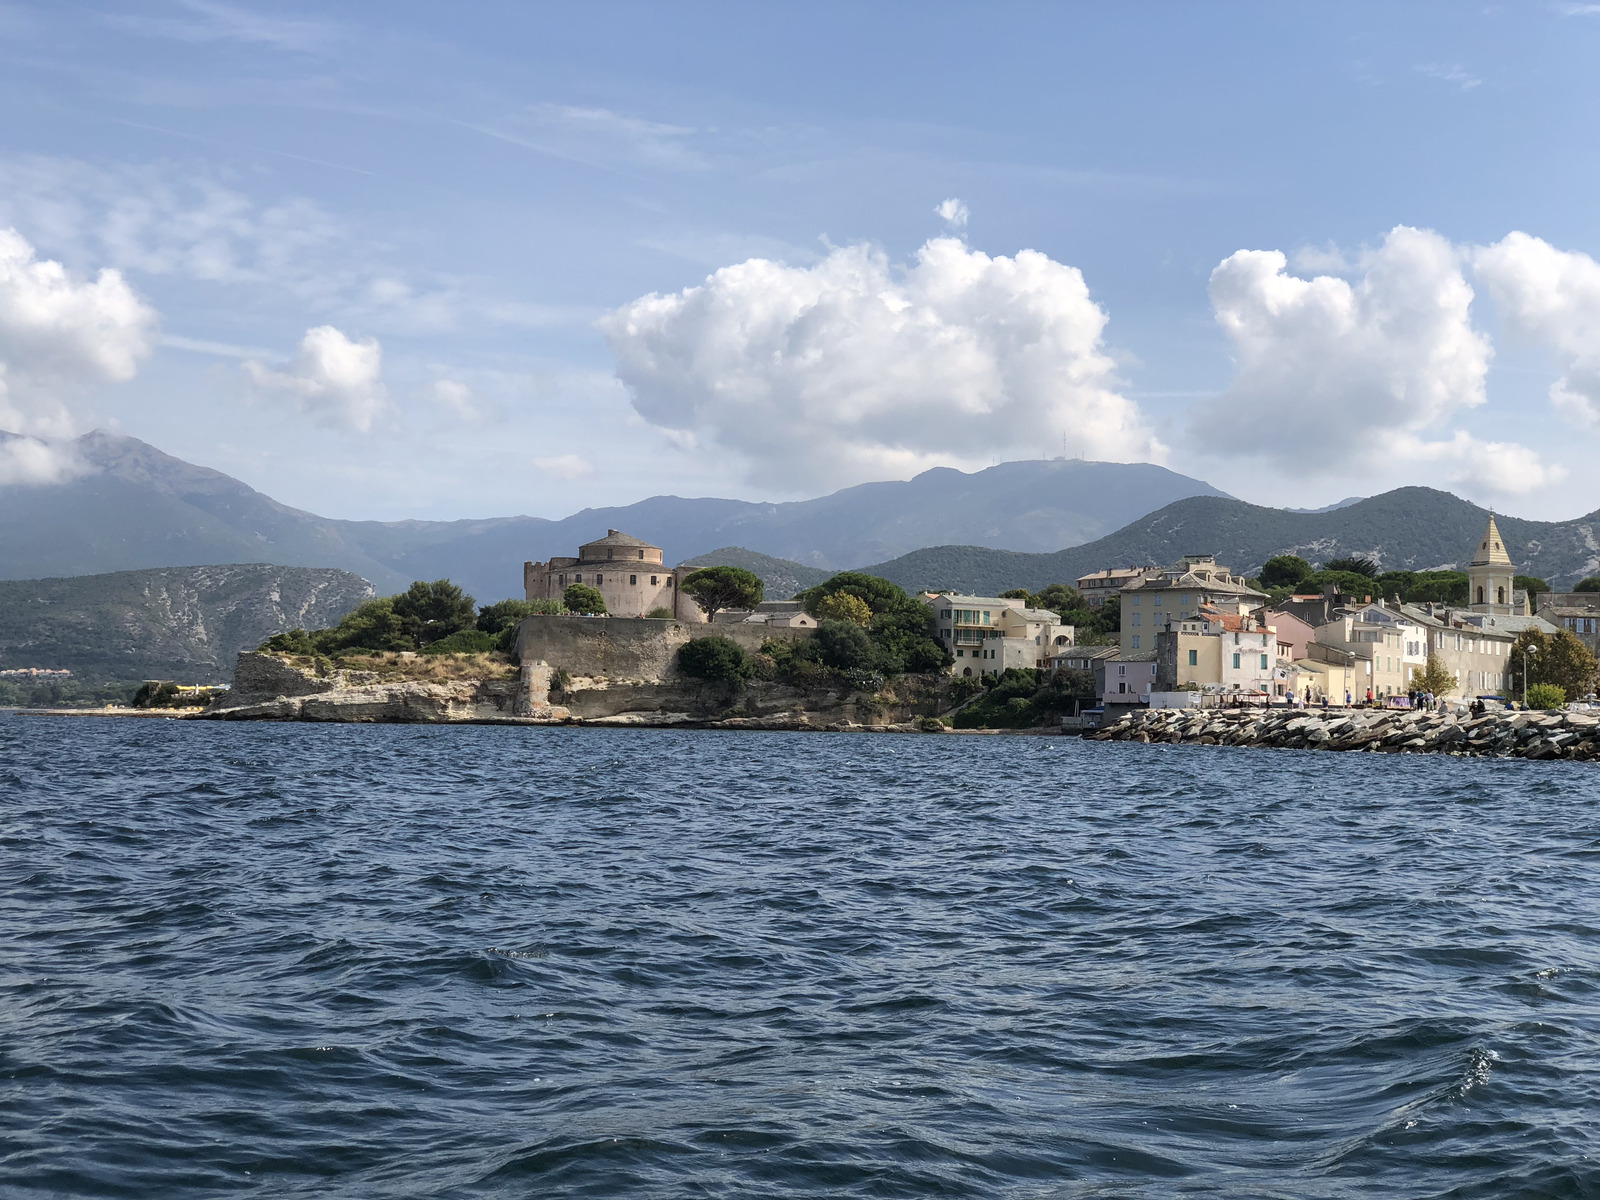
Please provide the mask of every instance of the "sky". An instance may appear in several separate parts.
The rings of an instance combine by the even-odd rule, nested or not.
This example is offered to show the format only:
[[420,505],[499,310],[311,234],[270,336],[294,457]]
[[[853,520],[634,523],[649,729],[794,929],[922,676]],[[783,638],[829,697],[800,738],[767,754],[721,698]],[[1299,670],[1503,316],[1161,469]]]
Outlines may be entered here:
[[1056,456],[1158,462],[1257,503],[1309,508],[1412,483],[1439,487],[1518,515],[1557,520],[1600,506],[1600,3],[657,4],[149,2],[0,4],[0,429],[27,436],[0,449],[0,481],[50,487],[81,469],[60,441],[95,427],[120,430],[323,516],[377,519],[551,515],[667,494],[784,501],[927,469]]

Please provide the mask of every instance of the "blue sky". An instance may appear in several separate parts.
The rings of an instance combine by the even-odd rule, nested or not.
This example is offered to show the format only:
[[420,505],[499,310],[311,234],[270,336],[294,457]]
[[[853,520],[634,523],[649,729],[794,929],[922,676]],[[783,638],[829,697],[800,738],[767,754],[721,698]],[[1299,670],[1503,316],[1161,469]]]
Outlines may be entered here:
[[[11,429],[48,436],[110,425],[325,515],[388,518],[563,513],[663,493],[785,499],[923,468],[1062,454],[1163,461],[1251,501],[1308,505],[1424,482],[1527,516],[1566,517],[1600,507],[1593,466],[1600,443],[1599,4],[258,5],[190,3],[0,5],[0,215],[25,292],[0,323]],[[52,326],[14,316],[48,292]],[[121,286],[85,291],[108,268]],[[1238,251],[1281,251],[1279,265]]]

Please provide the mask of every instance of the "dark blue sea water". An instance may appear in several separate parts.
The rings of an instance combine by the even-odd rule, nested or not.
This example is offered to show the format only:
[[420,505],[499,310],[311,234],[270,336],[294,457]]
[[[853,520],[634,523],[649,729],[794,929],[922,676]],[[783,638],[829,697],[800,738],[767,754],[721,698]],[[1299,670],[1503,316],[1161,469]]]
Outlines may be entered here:
[[253,726],[0,717],[0,1196],[741,1197],[1600,1196],[1600,771],[1592,765],[1081,743],[1075,740],[483,728]]

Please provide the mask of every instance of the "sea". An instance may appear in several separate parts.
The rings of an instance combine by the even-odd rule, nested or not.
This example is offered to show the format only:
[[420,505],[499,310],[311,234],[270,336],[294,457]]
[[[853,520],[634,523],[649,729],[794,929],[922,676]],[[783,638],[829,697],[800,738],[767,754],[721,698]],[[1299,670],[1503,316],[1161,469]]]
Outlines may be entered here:
[[228,724],[0,715],[0,1197],[51,1197],[1600,1197],[1600,767],[1584,764],[1100,743],[1053,737],[749,733],[565,728]]

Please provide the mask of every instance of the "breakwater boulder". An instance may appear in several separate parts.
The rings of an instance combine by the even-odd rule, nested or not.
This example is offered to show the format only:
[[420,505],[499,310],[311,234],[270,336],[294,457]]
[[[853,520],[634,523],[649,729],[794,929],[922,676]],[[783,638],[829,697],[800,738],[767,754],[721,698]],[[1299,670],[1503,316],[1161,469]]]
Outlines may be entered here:
[[1425,753],[1600,761],[1600,716],[1575,712],[1501,711],[1480,715],[1384,710],[1220,710],[1162,709],[1132,712],[1108,727],[1084,734],[1091,740],[1287,748],[1390,753]]

